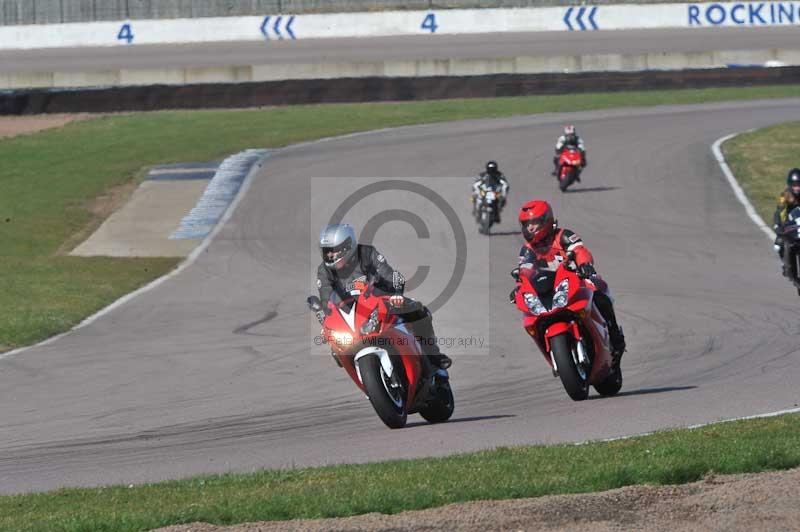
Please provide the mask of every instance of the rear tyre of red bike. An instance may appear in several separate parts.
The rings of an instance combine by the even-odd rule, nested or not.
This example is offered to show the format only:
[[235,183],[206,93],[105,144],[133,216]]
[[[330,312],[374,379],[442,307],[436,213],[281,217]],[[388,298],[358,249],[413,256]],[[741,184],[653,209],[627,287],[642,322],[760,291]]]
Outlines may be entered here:
[[589,391],[588,374],[584,369],[579,367],[573,355],[573,340],[571,336],[567,334],[560,334],[550,339],[550,347],[557,366],[558,374],[567,393],[573,400],[578,401],[585,400],[588,396]]
[[390,375],[386,375],[377,355],[367,355],[358,360],[359,372],[368,397],[379,418],[390,428],[401,428],[406,425],[407,417],[406,392],[405,387],[393,385]]
[[617,366],[603,381],[593,386],[601,396],[607,397],[616,395],[621,389],[623,382],[621,367]]
[[435,399],[423,407],[419,411],[420,415],[427,421],[431,423],[438,423],[446,421],[452,416],[454,409],[454,397],[449,382],[443,382],[436,385]]

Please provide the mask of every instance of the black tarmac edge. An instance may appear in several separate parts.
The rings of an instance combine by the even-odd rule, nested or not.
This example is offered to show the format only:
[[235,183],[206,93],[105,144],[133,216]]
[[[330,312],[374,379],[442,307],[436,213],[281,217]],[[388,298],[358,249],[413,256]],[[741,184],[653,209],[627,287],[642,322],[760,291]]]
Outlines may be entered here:
[[473,76],[393,77],[375,77],[258,82],[180,85],[161,85],[67,89],[33,89],[0,92],[0,115],[24,115],[50,113],[149,111],[169,109],[236,108],[300,104],[425,100],[617,91],[756,86],[800,83],[800,66],[778,67],[753,67],[662,71],[525,74],[504,74]]

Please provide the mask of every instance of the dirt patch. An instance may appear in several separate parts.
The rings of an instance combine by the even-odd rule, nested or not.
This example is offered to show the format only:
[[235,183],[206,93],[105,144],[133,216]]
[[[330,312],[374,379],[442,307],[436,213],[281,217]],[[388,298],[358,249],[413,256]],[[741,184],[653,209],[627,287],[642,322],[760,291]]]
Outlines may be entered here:
[[653,532],[721,531],[734,532],[749,532],[753,530],[800,531],[800,468],[786,471],[755,474],[719,476],[710,475],[700,482],[676,486],[632,486],[599,493],[499,501],[479,501],[393,515],[371,514],[339,519],[300,520],[254,523],[223,527],[199,523],[160,528],[157,532],[269,532],[297,530],[310,531],[389,531],[452,530],[467,531],[506,530],[580,532],[615,532],[639,530]]
[[34,133],[46,129],[61,127],[73,121],[84,119],[91,115],[86,114],[55,114],[51,115],[15,116],[0,116],[0,139],[21,135]]

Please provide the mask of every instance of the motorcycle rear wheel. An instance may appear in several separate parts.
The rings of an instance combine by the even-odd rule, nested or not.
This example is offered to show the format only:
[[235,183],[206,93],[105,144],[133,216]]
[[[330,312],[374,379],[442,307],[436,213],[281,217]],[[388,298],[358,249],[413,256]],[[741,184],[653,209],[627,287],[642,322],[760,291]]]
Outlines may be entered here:
[[621,389],[623,382],[621,367],[618,366],[601,382],[593,386],[601,396],[607,397],[616,395]]
[[550,345],[557,367],[558,374],[567,393],[573,400],[578,401],[585,400],[588,396],[589,391],[588,374],[582,376],[578,369],[576,362],[573,356],[573,340],[571,336],[565,333],[557,335],[550,339]]
[[435,399],[419,410],[420,415],[427,421],[431,423],[437,423],[446,421],[452,416],[454,409],[454,397],[449,382],[445,382],[437,385]]
[[406,390],[402,386],[396,389],[398,393],[392,394],[389,380],[391,376],[386,375],[381,364],[378,356],[368,355],[358,360],[360,375],[368,397],[379,418],[390,428],[401,428],[406,425],[407,417]]

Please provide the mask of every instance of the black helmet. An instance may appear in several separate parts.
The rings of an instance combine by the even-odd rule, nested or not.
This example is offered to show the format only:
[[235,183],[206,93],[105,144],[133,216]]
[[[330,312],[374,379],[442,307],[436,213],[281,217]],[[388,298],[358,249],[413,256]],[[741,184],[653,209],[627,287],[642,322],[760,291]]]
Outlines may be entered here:
[[492,176],[496,176],[499,174],[499,170],[497,162],[493,160],[486,162],[486,170],[487,174]]
[[789,171],[787,178],[787,186],[791,187],[796,186],[800,186],[800,168],[794,168]]

